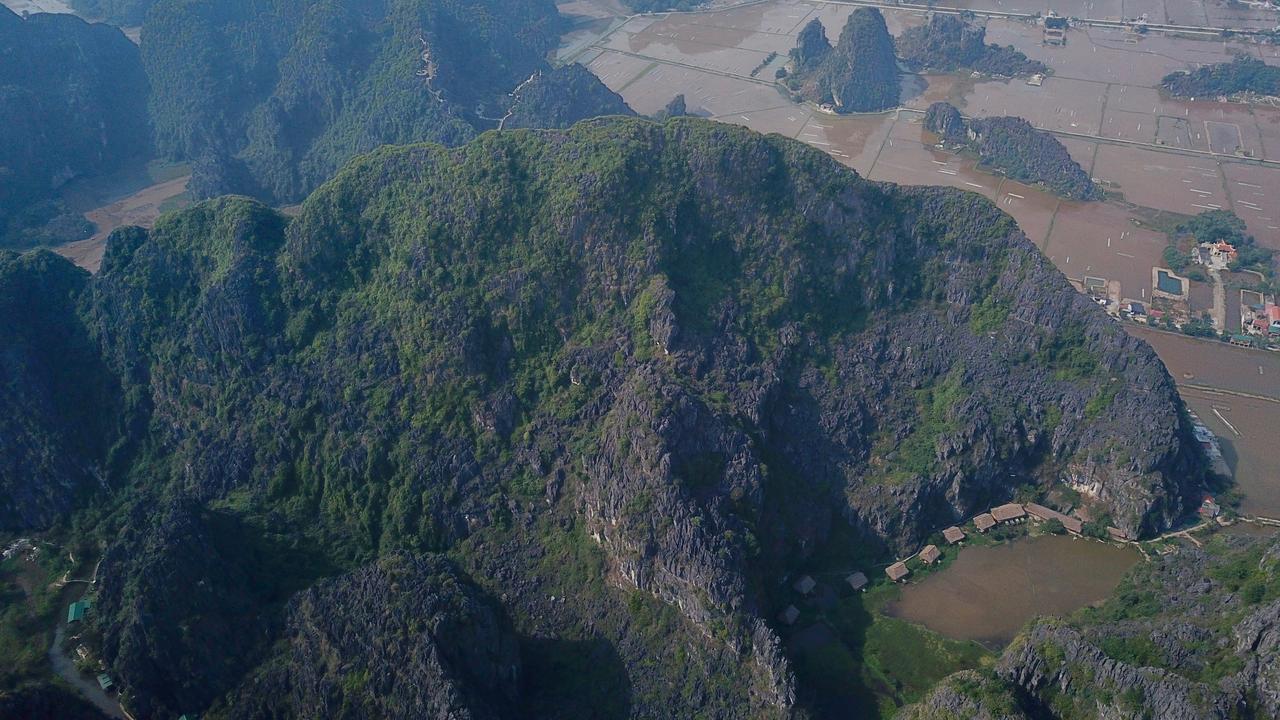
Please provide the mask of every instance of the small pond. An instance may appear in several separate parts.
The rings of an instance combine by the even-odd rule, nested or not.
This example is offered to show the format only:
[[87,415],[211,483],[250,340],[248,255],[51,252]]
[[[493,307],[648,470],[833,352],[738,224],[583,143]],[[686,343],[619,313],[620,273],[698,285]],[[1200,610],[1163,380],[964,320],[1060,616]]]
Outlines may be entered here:
[[948,637],[972,640],[997,649],[1007,644],[1028,620],[1038,615],[1063,615],[1106,598],[1124,575],[1141,557],[1136,550],[1068,536],[1039,536],[997,545],[964,548],[948,568],[904,587],[899,598],[886,605],[886,613],[920,624]]

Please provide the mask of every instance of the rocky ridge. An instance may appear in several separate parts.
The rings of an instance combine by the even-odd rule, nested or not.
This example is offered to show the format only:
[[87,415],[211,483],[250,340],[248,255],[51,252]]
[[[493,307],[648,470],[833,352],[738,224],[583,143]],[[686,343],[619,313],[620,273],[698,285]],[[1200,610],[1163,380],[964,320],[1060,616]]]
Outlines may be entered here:
[[[569,628],[600,627],[631,687],[633,710],[699,706],[742,714],[790,711],[797,694],[763,589],[846,527],[870,546],[900,552],[939,527],[1010,496],[1016,484],[1047,486],[1068,478],[1092,488],[1117,525],[1136,535],[1164,528],[1197,501],[1200,459],[1170,377],[1148,347],[1126,335],[1076,292],[995,207],[970,193],[873,184],[800,143],[688,118],[655,123],[619,119],[581,123],[568,131],[490,133],[456,150],[429,145],[382,149],[355,162],[311,197],[293,221],[244,198],[223,198],[113,236],[100,274],[86,281],[69,322],[88,332],[124,399],[120,426],[100,431],[114,453],[109,481],[125,486],[100,531],[112,540],[98,616],[107,659],[142,707],[157,713],[198,712],[272,662],[271,643],[288,638],[307,649],[327,636],[285,604],[315,582],[398,552],[449,551],[504,604],[523,638],[558,637]],[[341,682],[329,672],[312,678],[295,711],[306,715]],[[723,653],[741,659],[742,685],[719,687]],[[521,640],[527,666],[546,669],[548,645]],[[575,582],[572,603],[556,585],[576,574],[601,582]],[[540,709],[572,702],[569,692],[537,699]],[[662,668],[643,665],[656,652],[671,662]],[[641,611],[659,622],[618,621]],[[671,628],[655,638],[639,628]]]

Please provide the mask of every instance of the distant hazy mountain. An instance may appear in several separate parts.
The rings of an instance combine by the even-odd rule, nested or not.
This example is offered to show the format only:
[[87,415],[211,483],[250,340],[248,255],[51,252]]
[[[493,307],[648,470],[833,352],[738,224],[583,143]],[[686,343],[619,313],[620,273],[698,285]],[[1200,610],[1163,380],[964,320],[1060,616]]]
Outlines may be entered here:
[[146,152],[150,143],[146,109],[147,85],[137,47],[113,27],[89,24],[71,15],[36,14],[24,19],[0,5],[0,247],[62,242],[87,236],[91,230],[83,218],[70,213],[54,198],[58,189],[71,179],[116,170],[122,162]]
[[[545,58],[558,44],[564,24],[550,0],[158,0],[142,30],[143,59],[154,88],[151,106],[159,150],[171,156],[197,160],[192,189],[199,198],[235,191],[279,202],[297,201],[328,178],[351,157],[384,144],[432,141],[454,146],[497,124],[516,103],[510,94],[538,71],[553,77]],[[556,88],[555,103],[544,107],[556,117],[539,118],[536,101],[515,109],[523,125],[554,125],[577,117],[568,108],[595,107],[591,98],[604,89],[593,76]]]

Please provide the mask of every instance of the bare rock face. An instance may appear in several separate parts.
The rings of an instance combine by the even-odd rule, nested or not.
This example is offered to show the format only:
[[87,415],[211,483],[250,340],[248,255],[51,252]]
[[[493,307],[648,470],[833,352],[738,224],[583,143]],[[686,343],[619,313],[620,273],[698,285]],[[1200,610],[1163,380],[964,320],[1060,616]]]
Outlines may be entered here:
[[501,610],[442,558],[396,553],[346,575],[320,583],[294,598],[287,609],[284,647],[263,673],[244,684],[227,715],[234,718],[287,717],[378,718],[430,718],[434,720],[492,720],[518,717],[514,712],[520,691],[521,665],[517,640]]
[[921,702],[907,707],[897,717],[901,720],[1034,720],[1035,716],[1022,707],[1011,689],[994,678],[978,671],[964,671],[950,676],[937,687]]

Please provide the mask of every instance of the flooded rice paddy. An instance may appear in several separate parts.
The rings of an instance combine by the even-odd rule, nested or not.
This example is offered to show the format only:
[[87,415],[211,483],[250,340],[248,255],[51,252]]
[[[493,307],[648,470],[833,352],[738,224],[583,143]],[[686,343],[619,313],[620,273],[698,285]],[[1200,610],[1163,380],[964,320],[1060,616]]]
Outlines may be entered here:
[[1142,557],[1136,550],[1068,536],[1039,536],[993,546],[963,548],[949,568],[904,587],[899,598],[886,606],[887,614],[920,624],[948,637],[976,641],[995,649],[1007,644],[1028,620],[1041,615],[1061,616],[1107,597],[1123,576]]

